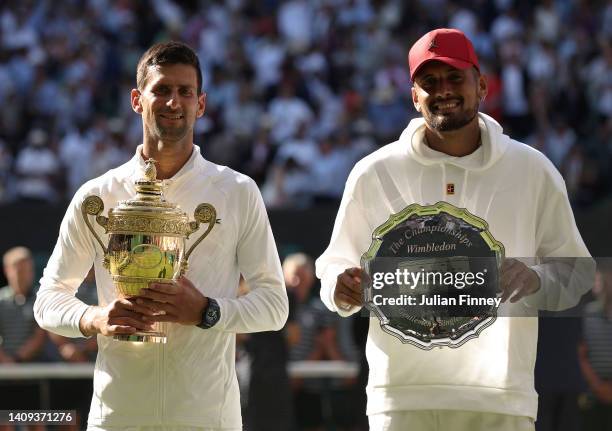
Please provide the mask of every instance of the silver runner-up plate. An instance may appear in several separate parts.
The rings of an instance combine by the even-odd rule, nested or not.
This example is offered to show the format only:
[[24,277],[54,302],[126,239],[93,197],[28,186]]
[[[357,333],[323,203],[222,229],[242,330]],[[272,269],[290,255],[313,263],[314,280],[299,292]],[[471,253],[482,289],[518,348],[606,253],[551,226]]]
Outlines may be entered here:
[[361,259],[361,265],[366,275],[363,279],[364,302],[368,310],[380,320],[381,329],[402,341],[427,350],[437,347],[458,347],[476,337],[496,320],[499,303],[498,284],[500,267],[504,256],[504,245],[493,237],[486,221],[461,208],[456,207],[446,202],[439,202],[432,205],[413,204],[393,215],[373,232],[371,245]]

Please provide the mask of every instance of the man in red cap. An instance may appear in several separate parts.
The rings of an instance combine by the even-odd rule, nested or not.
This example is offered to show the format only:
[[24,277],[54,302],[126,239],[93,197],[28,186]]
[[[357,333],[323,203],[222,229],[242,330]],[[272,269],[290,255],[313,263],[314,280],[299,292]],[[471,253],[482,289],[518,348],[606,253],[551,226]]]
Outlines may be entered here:
[[453,29],[438,29],[428,33],[415,43],[409,53],[410,76],[413,82],[412,95],[415,109],[422,114],[426,122],[425,137],[427,145],[433,149],[457,157],[467,156],[475,151],[480,145],[480,131],[477,117],[479,104],[487,94],[487,83],[485,77],[480,74],[478,60],[471,42],[461,31]]
[[[410,266],[415,256],[431,261],[442,256],[430,250],[447,250],[462,246],[457,238],[475,232],[488,238],[487,247],[496,247],[505,258],[500,269],[497,317],[460,339],[442,325],[449,315],[435,316],[437,326],[420,339],[404,332],[402,341],[389,330],[389,320],[371,320],[366,350],[370,370],[367,412],[372,430],[532,431],[538,408],[533,380],[537,343],[537,318],[537,309],[558,310],[574,306],[589,288],[593,272],[592,261],[576,227],[562,177],[543,154],[505,135],[497,121],[477,110],[488,89],[472,44],[462,32],[452,29],[438,29],[425,34],[410,48],[409,61],[414,108],[423,116],[411,121],[398,140],[359,161],[349,176],[328,248],[316,262],[317,275],[321,280],[321,298],[328,308],[344,317],[355,313],[364,305],[361,260],[368,250],[382,250],[384,242],[374,246],[387,231],[403,226],[394,222],[414,211],[416,219],[406,219],[404,234],[388,249]],[[550,258],[571,257],[575,265],[560,272]],[[402,313],[411,313],[423,320],[415,306],[403,304]],[[481,256],[462,251],[441,258]],[[449,221],[435,231],[426,229],[443,219]],[[428,242],[413,245],[420,234]],[[380,235],[372,241],[375,229]],[[528,258],[518,260],[507,256]]]

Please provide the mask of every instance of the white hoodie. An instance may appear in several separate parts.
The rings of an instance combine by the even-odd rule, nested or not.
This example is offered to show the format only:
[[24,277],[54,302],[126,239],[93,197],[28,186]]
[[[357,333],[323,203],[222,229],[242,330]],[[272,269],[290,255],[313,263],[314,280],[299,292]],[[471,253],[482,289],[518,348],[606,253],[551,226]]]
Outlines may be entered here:
[[[316,263],[317,275],[322,281],[321,297],[329,309],[345,316],[355,313],[356,308],[347,312],[337,309],[333,299],[336,277],[347,268],[359,266],[361,256],[371,244],[373,231],[393,214],[414,203],[425,205],[443,201],[467,210],[486,221],[494,238],[503,243],[507,257],[590,257],[576,227],[563,180],[550,161],[539,152],[504,135],[499,124],[485,114],[479,114],[482,146],[466,157],[453,157],[433,150],[424,143],[425,122],[422,118],[412,120],[399,139],[359,161],[348,178],[329,246]],[[477,337],[458,348],[439,348],[427,351],[401,341],[381,330],[378,320],[371,320],[366,350],[370,371],[368,386],[368,415],[398,410],[443,409],[478,411],[532,417],[537,416],[537,394],[534,389],[533,376],[537,344],[537,319],[533,317],[500,317]],[[575,305],[590,285],[574,272],[546,271],[546,263],[533,267],[542,279],[539,292],[515,304],[506,303],[498,315],[534,316],[537,309],[562,309]],[[447,183],[454,183],[455,195],[446,195]],[[579,276],[589,276],[593,268],[588,265]]]

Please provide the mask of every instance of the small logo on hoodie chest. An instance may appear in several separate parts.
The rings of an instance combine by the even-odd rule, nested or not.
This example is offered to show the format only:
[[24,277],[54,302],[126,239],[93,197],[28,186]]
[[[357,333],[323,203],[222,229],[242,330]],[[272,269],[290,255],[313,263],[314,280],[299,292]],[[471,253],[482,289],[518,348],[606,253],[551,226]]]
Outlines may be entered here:
[[455,184],[453,183],[447,183],[446,186],[446,194],[449,195],[454,195],[455,193]]

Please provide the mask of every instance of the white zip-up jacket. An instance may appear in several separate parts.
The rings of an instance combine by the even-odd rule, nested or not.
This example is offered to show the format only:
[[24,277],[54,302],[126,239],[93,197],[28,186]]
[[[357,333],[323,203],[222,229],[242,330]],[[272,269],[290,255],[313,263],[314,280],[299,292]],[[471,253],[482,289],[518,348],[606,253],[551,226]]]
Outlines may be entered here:
[[[166,200],[178,204],[191,218],[198,204],[207,202],[215,207],[220,221],[190,256],[186,277],[206,296],[217,299],[220,307],[220,320],[213,328],[206,330],[193,326],[166,323],[167,344],[136,343],[116,341],[98,334],[99,350],[95,368],[93,397],[88,420],[90,425],[105,427],[144,426],[195,426],[214,429],[242,430],[238,385],[235,372],[235,334],[282,329],[288,314],[288,302],[278,255],[265,208],[258,189],[251,179],[228,168],[213,164],[202,157],[195,145],[190,159],[168,183],[165,193]],[[87,307],[73,295],[94,263],[99,303],[104,306],[116,298],[110,275],[102,265],[103,251],[86,226],[80,211],[83,199],[93,193],[104,200],[104,215],[119,202],[135,196],[134,180],[140,177],[144,164],[140,146],[129,162],[83,185],[75,195],[62,222],[57,243],[43,275],[35,306],[36,319],[42,328],[69,337],[81,337],[79,321]],[[252,292],[237,299],[240,273],[244,276]],[[91,223],[106,244],[109,238],[97,223]],[[199,237],[197,232],[187,240],[187,249]]]
[[[486,221],[494,238],[504,244],[506,257],[585,257],[573,269],[551,267],[546,263],[532,266],[541,278],[541,290],[515,304],[505,303],[498,311],[499,318],[478,337],[457,348],[438,348],[425,351],[383,332],[377,319],[371,319],[366,351],[370,369],[367,414],[375,414],[398,410],[445,409],[476,411],[535,417],[537,412],[537,394],[534,389],[533,376],[537,344],[537,319],[533,317],[539,309],[562,309],[576,304],[583,293],[591,287],[589,280],[594,268],[588,252],[576,227],[562,177],[541,153],[504,135],[501,126],[488,116],[479,113],[482,146],[466,157],[454,157],[432,150],[424,141],[425,124],[422,118],[411,121],[399,139],[359,161],[348,178],[329,246],[316,263],[318,277],[322,279],[321,297],[329,309],[345,316],[357,312],[356,308],[349,311],[338,310],[333,300],[337,276],[347,268],[359,266],[361,255],[370,247],[373,231],[395,213],[414,203],[426,205],[444,201],[467,210]],[[454,184],[455,194],[446,195],[447,184]]]

